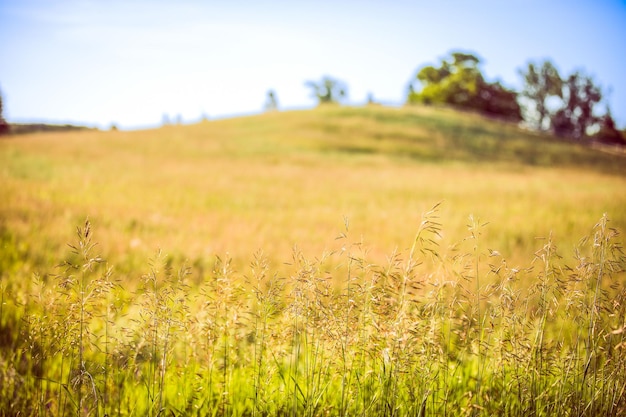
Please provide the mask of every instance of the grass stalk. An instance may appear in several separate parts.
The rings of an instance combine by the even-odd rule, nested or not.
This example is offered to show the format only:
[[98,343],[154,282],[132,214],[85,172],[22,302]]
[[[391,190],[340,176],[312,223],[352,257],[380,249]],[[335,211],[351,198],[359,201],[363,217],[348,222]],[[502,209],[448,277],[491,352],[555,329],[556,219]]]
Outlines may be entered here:
[[[552,235],[541,245],[529,267],[510,268],[498,251],[482,252],[481,222],[472,220],[466,251],[454,246],[451,259],[438,245],[441,235],[435,212],[425,214],[409,250],[394,252],[385,268],[370,262],[363,243],[340,242],[347,250],[331,252],[311,262],[295,249],[286,285],[262,255],[255,255],[251,277],[244,282],[228,260],[217,259],[212,275],[206,280],[190,310],[186,303],[194,289],[185,286],[185,268],[175,277],[171,259],[157,252],[139,290],[132,293],[111,283],[110,269],[96,269],[103,261],[94,255],[89,224],[77,230],[79,238],[61,276],[35,279],[31,298],[24,308],[27,336],[19,347],[29,354],[0,357],[0,383],[12,372],[23,372],[9,381],[25,389],[10,391],[19,399],[0,401],[0,405],[29,403],[36,413],[54,416],[147,415],[293,416],[342,415],[368,416],[481,415],[596,415],[619,416],[626,411],[625,331],[626,293],[623,286],[626,261],[616,234],[603,217],[578,250],[579,265],[572,269],[563,266]],[[13,295],[3,288],[0,301]]]

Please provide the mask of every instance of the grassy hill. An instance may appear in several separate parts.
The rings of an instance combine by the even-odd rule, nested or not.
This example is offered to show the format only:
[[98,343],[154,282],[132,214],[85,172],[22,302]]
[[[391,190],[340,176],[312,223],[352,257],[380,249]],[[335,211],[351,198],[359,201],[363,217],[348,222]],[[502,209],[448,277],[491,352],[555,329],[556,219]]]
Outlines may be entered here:
[[5,239],[16,239],[27,248],[29,260],[58,257],[71,230],[89,216],[101,236],[103,247],[124,266],[138,254],[140,259],[160,247],[183,258],[200,259],[228,251],[242,262],[258,249],[273,247],[276,258],[288,257],[294,243],[320,253],[343,228],[343,218],[349,218],[356,234],[371,242],[381,253],[408,246],[420,213],[443,200],[442,215],[451,239],[463,239],[467,218],[471,214],[496,225],[488,234],[487,243],[515,258],[517,249],[532,251],[534,238],[553,231],[572,243],[606,211],[618,227],[626,227],[626,158],[526,131],[512,125],[450,110],[420,107],[402,109],[378,107],[356,108],[331,107],[312,110],[274,113],[181,126],[168,126],[154,130],[123,132],[84,131],[27,135],[0,142],[0,191],[5,198],[0,210]]
[[522,130],[514,126],[474,115],[436,108],[330,108],[274,113],[140,131],[90,131],[25,134],[0,141],[0,415],[106,415],[447,415],[621,415],[626,409],[623,393],[626,369],[621,349],[626,346],[623,238],[611,229],[626,230],[626,157]]
[[[294,131],[309,131],[308,135],[315,137],[315,143],[305,142],[315,149],[332,153],[373,154],[383,154],[391,157],[412,159],[419,162],[485,162],[537,166],[589,168],[622,174],[626,172],[623,156],[609,156],[585,146],[551,136],[523,130],[512,124],[488,119],[475,114],[458,112],[450,109],[417,107],[400,109],[377,107],[361,108],[341,108],[317,110],[308,114],[301,114],[299,119],[293,127]],[[306,144],[299,141],[307,136],[295,137],[296,146]],[[283,130],[274,125],[273,132]],[[284,120],[282,114],[277,122]]]

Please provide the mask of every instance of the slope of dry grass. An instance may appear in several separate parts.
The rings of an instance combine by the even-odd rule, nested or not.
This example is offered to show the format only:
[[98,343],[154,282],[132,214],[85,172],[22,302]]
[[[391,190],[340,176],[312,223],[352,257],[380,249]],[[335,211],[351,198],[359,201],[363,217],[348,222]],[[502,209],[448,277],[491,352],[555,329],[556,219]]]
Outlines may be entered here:
[[331,108],[308,111],[280,113],[134,132],[95,132],[38,134],[0,142],[0,190],[4,198],[0,210],[4,238],[23,248],[26,263],[39,266],[59,257],[68,231],[88,217],[98,227],[105,255],[116,257],[121,268],[128,269],[160,247],[177,256],[198,260],[229,252],[240,266],[258,249],[271,247],[276,258],[284,257],[296,243],[309,253],[321,253],[343,227],[344,217],[349,218],[353,232],[370,242],[380,254],[408,246],[407,233],[415,228],[419,213],[442,200],[442,217],[448,225],[444,235],[451,243],[463,237],[469,214],[498,225],[487,232],[486,243],[515,259],[519,251],[534,248],[533,238],[553,232],[569,246],[606,211],[617,228],[626,226],[624,159],[530,134],[508,125],[439,109]]
[[617,230],[626,230],[625,158],[523,131],[509,125],[443,109],[331,108],[280,113],[134,132],[86,132],[33,134],[0,142],[0,416],[9,415],[364,415],[619,415],[624,412],[624,272],[623,239]]

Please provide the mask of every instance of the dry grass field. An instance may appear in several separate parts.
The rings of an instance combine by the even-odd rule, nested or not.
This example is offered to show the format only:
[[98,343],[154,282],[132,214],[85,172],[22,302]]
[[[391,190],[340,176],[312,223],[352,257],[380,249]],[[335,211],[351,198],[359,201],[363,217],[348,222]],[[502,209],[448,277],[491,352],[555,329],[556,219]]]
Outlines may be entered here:
[[41,133],[0,140],[0,272],[2,296],[0,355],[0,415],[527,415],[618,415],[625,412],[625,281],[622,231],[626,230],[626,158],[470,114],[429,107],[330,107],[304,111],[281,112],[140,131]]
[[296,243],[311,256],[322,252],[344,228],[344,217],[349,220],[354,237],[362,238],[380,255],[409,247],[422,213],[440,201],[446,239],[451,243],[464,238],[469,214],[495,226],[486,228],[486,245],[518,260],[535,251],[534,239],[552,233],[569,248],[606,212],[614,226],[623,230],[626,225],[625,159],[531,134],[516,128],[464,114],[434,109],[334,109],[271,114],[136,132],[51,133],[20,137],[0,142],[2,203],[0,209],[4,239],[15,240],[29,254],[27,262],[47,266],[62,255],[70,232],[89,217],[97,231],[102,251],[120,267],[142,261],[160,247],[169,254],[196,262],[227,252],[241,265],[246,265],[251,255],[260,248],[281,263]]

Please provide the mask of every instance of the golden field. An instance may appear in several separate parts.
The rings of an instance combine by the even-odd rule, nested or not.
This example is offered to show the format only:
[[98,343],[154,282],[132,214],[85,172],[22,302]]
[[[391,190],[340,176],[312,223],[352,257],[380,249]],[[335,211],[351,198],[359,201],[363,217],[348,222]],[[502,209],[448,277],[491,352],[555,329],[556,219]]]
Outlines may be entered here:
[[40,267],[60,258],[75,228],[89,218],[96,230],[103,255],[121,268],[142,261],[159,249],[192,262],[230,253],[237,265],[245,265],[252,254],[260,249],[278,263],[288,259],[295,244],[312,257],[332,248],[334,238],[344,231],[344,218],[349,220],[352,239],[362,239],[380,259],[395,249],[409,248],[423,212],[439,202],[445,245],[464,239],[469,215],[491,224],[485,228],[485,246],[519,262],[537,250],[535,239],[551,233],[569,251],[605,212],[616,229],[626,229],[626,158],[529,133],[509,125],[440,109],[335,108],[270,114],[134,132],[55,133],[16,137],[0,142],[1,226],[6,240],[17,245],[26,264]]
[[626,230],[626,156],[534,133],[510,124],[440,108],[330,107],[301,111],[280,112],[139,131],[90,131],[14,136],[0,142],[0,333],[0,416],[44,416],[205,416],[411,416],[440,415],[565,416],[622,415],[626,410],[626,268],[621,231]]

